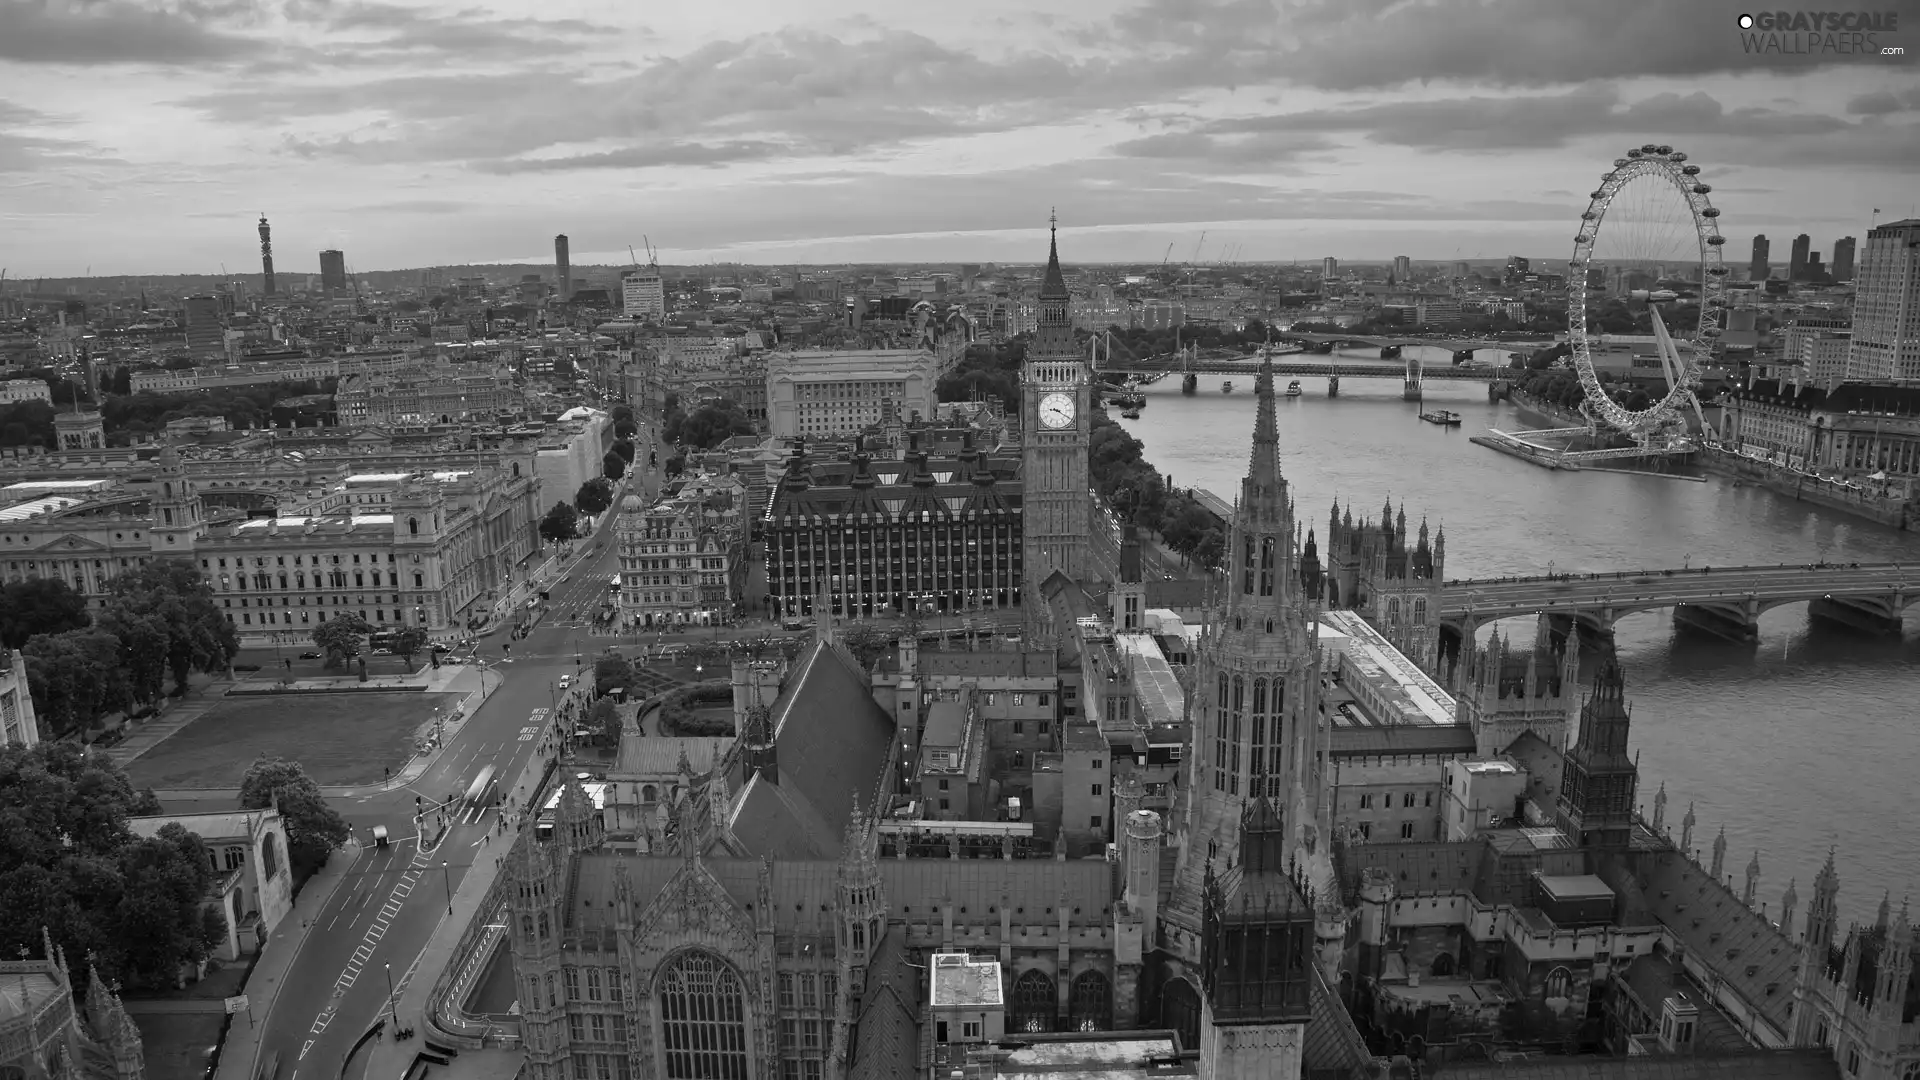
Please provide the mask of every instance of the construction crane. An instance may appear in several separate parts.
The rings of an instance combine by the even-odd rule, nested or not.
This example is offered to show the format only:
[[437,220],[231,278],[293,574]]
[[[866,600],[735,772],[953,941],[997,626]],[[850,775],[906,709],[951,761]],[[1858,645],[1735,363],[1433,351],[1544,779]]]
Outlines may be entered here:
[[1171,274],[1169,270],[1170,257],[1174,246],[1174,242],[1170,242],[1164,255],[1162,265],[1160,269],[1162,278],[1166,280],[1171,280]]
[[1203,230],[1197,243],[1192,256],[1189,261],[1190,265],[1198,263],[1200,254],[1204,246],[1204,242],[1207,235],[1207,230]]
[[630,264],[637,269],[639,265],[635,251],[629,243]]
[[650,239],[646,234],[643,234],[643,244],[649,252],[649,268],[656,272],[658,271],[657,256],[657,251],[651,246]]

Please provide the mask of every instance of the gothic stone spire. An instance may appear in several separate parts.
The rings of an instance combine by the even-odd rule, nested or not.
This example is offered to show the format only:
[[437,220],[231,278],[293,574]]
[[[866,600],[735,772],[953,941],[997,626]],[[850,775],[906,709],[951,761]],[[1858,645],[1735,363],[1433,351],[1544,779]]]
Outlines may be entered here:
[[1039,297],[1043,299],[1067,299],[1069,295],[1060,266],[1057,245],[1057,214],[1050,214],[1050,253]]

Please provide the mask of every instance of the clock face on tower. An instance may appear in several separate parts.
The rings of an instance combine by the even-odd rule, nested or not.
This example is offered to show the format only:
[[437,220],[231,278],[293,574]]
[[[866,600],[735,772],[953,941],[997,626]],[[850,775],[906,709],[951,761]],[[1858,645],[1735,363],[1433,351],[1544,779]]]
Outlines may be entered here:
[[1042,398],[1038,406],[1038,416],[1041,423],[1048,429],[1055,430],[1064,429],[1074,422],[1075,410],[1075,402],[1072,395],[1064,393],[1051,393]]

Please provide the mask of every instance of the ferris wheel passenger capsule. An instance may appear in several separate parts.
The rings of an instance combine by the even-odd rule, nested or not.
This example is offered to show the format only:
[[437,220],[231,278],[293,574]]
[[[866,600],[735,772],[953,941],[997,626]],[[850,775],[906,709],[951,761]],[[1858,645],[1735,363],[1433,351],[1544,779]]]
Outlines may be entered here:
[[1661,147],[1656,144],[1645,144],[1640,149],[1644,155],[1654,155],[1662,152]]
[[[1725,238],[1718,235],[1708,236],[1707,243],[1712,246],[1722,246],[1725,242]],[[1720,268],[1723,273],[1725,268]]]
[[1631,149],[1625,153],[1631,159],[1640,159],[1643,155],[1643,151],[1639,149]]
[[1697,194],[1708,194],[1713,190],[1711,185],[1702,183],[1692,186],[1692,191]]
[[1655,152],[1661,155],[1669,155],[1673,154],[1673,147],[1664,144],[1657,147]]
[[1629,163],[1629,159],[1625,158],[1617,158],[1613,161],[1616,168],[1623,167]]
[[1690,177],[1699,175],[1700,171],[1700,167],[1695,165],[1687,165],[1682,168],[1683,174]]
[[1718,208],[1712,207],[1708,207],[1699,211],[1703,216],[1710,219],[1719,217],[1721,212]]

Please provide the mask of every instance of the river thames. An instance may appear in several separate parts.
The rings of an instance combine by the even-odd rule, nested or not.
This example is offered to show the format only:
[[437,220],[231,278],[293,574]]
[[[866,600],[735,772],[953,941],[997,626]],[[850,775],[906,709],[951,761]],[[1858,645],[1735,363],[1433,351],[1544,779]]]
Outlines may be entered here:
[[[1664,781],[1674,837],[1691,801],[1697,808],[1693,843],[1705,862],[1722,825],[1729,841],[1725,870],[1739,882],[1756,848],[1762,869],[1758,895],[1776,920],[1788,880],[1797,878],[1801,913],[1829,845],[1838,845],[1841,919],[1871,920],[1883,893],[1920,893],[1920,818],[1909,801],[1920,766],[1920,605],[1909,610],[1902,637],[1865,637],[1809,619],[1804,603],[1763,615],[1757,646],[1676,635],[1669,610],[1626,616],[1616,626],[1616,649],[1627,674],[1644,815]],[[1324,537],[1331,500],[1376,518],[1385,499],[1405,507],[1411,531],[1422,517],[1447,530],[1446,578],[1739,564],[1920,561],[1920,538],[1715,476],[1703,483],[1645,475],[1548,471],[1467,441],[1490,427],[1537,427],[1510,405],[1489,403],[1480,383],[1427,383],[1424,404],[1402,402],[1397,379],[1343,378],[1338,399],[1327,398],[1325,378],[1303,378],[1303,396],[1278,400],[1282,463],[1302,522]],[[1177,487],[1204,487],[1231,501],[1247,468],[1254,413],[1252,377],[1234,377],[1234,393],[1221,393],[1222,376],[1208,374],[1189,398],[1172,376],[1149,388],[1142,418],[1120,422],[1145,444],[1145,456]],[[1447,428],[1418,420],[1422,408],[1461,413],[1462,426]],[[1502,624],[1508,634],[1532,640],[1532,619]],[[1429,350],[1428,363],[1449,363],[1446,352]],[[1596,654],[1583,657],[1590,678]]]

